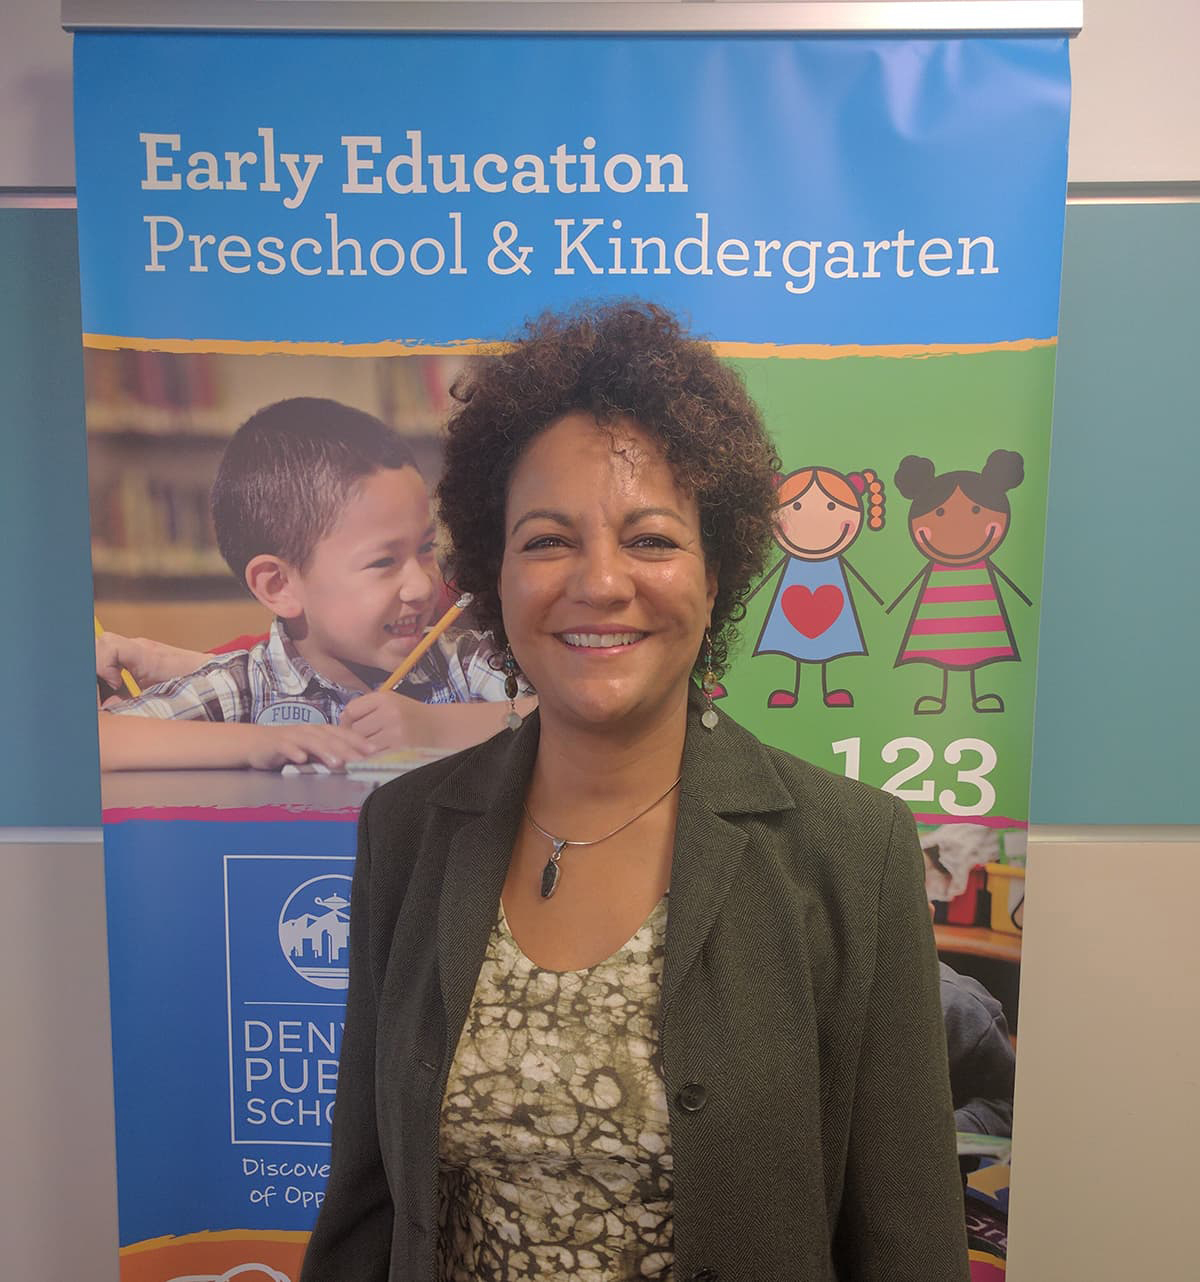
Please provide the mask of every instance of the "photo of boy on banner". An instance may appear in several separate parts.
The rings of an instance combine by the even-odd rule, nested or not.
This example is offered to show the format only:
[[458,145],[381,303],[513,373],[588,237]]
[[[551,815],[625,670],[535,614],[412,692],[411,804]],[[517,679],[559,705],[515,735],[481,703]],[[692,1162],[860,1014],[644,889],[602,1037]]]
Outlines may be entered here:
[[234,433],[222,455],[211,492],[214,538],[230,570],[272,618],[268,634],[216,654],[102,633],[97,638],[97,675],[118,688],[121,668],[131,669],[140,694],[105,699],[100,719],[101,760],[104,770],[215,767],[273,770],[314,760],[335,771],[346,762],[416,745],[450,748],[469,745],[501,728],[500,717],[482,705],[506,700],[504,676],[492,663],[489,639],[463,626],[442,633],[394,690],[387,681],[453,599],[440,574],[429,494],[411,446],[375,416],[325,397],[291,397],[258,410]]

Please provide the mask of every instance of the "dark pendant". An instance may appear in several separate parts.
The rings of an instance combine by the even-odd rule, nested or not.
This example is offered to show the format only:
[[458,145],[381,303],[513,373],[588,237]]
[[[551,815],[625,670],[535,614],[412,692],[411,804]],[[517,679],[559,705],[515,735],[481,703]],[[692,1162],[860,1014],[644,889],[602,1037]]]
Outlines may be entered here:
[[543,900],[550,898],[554,893],[558,883],[560,871],[558,862],[565,847],[568,843],[566,839],[551,837],[553,845],[553,851],[543,870],[540,885],[540,895]]

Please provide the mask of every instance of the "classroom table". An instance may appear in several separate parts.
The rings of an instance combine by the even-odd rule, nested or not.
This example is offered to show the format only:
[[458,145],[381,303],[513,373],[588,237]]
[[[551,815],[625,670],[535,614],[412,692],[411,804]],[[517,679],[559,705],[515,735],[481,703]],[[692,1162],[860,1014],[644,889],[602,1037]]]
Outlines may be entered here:
[[213,811],[212,818],[220,818],[223,811],[280,809],[295,813],[310,812],[313,816],[336,815],[352,818],[375,785],[342,775],[283,775],[277,772],[246,770],[181,770],[105,772],[102,776],[103,808],[109,820],[134,812],[155,809]]
[[996,931],[986,927],[976,926],[971,927],[935,924],[934,933],[939,952],[950,952],[1016,963],[1021,961],[1021,935]]

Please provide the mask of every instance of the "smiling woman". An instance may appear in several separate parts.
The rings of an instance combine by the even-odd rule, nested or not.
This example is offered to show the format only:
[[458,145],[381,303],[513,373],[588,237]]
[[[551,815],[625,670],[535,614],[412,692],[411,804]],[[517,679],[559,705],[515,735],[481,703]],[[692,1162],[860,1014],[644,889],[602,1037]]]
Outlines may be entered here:
[[[589,413],[569,414],[537,437],[512,473],[508,502],[509,522],[499,588],[509,645],[539,695],[544,720],[563,718],[588,726],[623,720],[630,725],[663,717],[662,701],[674,700],[674,712],[682,716],[689,673],[697,660],[716,594],[716,573],[706,565],[696,499],[681,490],[654,440],[631,420],[621,420],[602,431]],[[536,506],[549,494],[555,494],[556,509]]]
[[966,1252],[936,964],[914,823],[896,799],[767,748],[712,707],[712,689],[774,529],[776,457],[740,381],[669,315],[649,304],[627,303],[539,319],[510,351],[488,359],[458,388],[439,496],[456,586],[471,593],[511,675],[521,669],[540,698],[521,728],[379,789],[364,806],[352,901],[350,984],[327,1197],[305,1260],[304,1282],[346,1278],[415,1282],[611,1282],[808,1277],[813,1282],[964,1282]]
[[506,554],[508,493],[517,461],[546,428],[570,415],[585,415],[604,428],[631,423],[649,435],[671,472],[672,484],[696,503],[705,558],[718,577],[711,629],[714,670],[723,670],[745,599],[771,538],[776,457],[757,410],[734,372],[719,362],[707,345],[687,338],[673,317],[652,305],[634,305],[597,312],[547,315],[530,328],[527,338],[511,352],[482,363],[454,390],[462,404],[451,421],[438,497],[441,514],[451,533],[454,582],[474,593],[477,617],[505,644],[505,622],[499,596],[501,562]]

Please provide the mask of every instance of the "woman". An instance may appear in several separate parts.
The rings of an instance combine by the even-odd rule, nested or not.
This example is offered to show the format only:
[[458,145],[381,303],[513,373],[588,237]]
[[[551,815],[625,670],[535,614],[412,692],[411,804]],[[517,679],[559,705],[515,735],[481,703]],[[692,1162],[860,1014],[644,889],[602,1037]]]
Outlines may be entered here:
[[895,799],[767,748],[714,709],[690,677],[712,688],[725,660],[733,623],[770,542],[775,460],[755,410],[735,376],[656,307],[631,303],[539,321],[510,353],[492,358],[458,395],[440,496],[457,586],[473,593],[516,687],[517,669],[537,691],[540,708],[518,729],[379,790],[363,809],[352,903],[351,978],[327,1198],[306,1257],[304,1282],[621,1281],[634,1278],[746,1282],[961,1282],[967,1271],[935,961],[914,827]]

